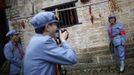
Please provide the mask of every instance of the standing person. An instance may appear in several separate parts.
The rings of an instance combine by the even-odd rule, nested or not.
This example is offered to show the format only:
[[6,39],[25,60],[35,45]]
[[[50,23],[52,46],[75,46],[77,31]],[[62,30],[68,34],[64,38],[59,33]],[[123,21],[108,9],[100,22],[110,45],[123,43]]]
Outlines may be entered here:
[[19,39],[18,32],[16,30],[12,30],[10,31],[5,35],[10,38],[10,41],[5,45],[4,50],[4,54],[6,58],[10,63],[10,73],[8,74],[13,75],[19,75],[21,67],[21,65],[24,53],[22,49],[22,47],[20,43],[19,44]]
[[60,34],[60,38],[62,43],[62,46],[57,45],[53,38],[55,35],[57,28],[57,21],[55,16],[54,13],[50,12],[41,12],[34,16],[31,21],[32,24],[35,29],[36,34],[32,37],[26,50],[26,54],[24,60],[24,75],[58,75],[57,63],[58,64],[75,64],[76,62],[76,55],[74,49],[68,44],[66,40],[65,40],[68,34],[66,31]]
[[114,52],[116,56],[117,60],[118,61],[120,70],[119,71],[120,73],[124,71],[125,67],[125,47],[124,46],[126,41],[126,37],[124,27],[122,23],[120,23],[116,22],[116,16],[112,16],[114,15],[110,16],[109,15],[108,20],[110,24],[110,25],[108,30],[111,43],[113,43],[114,47]]

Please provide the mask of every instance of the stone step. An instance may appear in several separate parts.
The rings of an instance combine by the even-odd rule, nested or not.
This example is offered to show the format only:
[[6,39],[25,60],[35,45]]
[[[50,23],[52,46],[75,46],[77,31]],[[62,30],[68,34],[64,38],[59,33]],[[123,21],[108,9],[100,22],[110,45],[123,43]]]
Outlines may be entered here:
[[[95,62],[97,63],[78,63],[75,65],[63,66],[65,67],[69,70],[72,71],[73,70],[86,69],[90,68],[91,69],[103,67],[113,67],[117,65],[116,62],[117,61],[113,61],[111,62],[107,62],[106,64],[102,64]],[[134,63],[133,65],[134,61],[134,58],[128,58],[130,59],[126,59],[126,66],[129,67],[134,67]]]
[[[85,50],[85,53],[78,54],[78,64],[69,66],[65,66],[62,68],[66,68],[68,72],[68,74],[66,75],[118,75],[118,69],[114,55],[114,54],[109,51],[108,48],[100,47],[102,48],[100,48],[96,51],[92,50],[91,52],[87,52],[91,50]],[[134,47],[131,45],[127,45],[126,48],[126,69],[127,69],[125,73],[121,74],[124,75],[134,75],[134,72],[130,70],[134,70]],[[96,48],[91,48],[94,49],[98,49]]]
[[[111,62],[111,64],[107,65],[109,64],[105,65],[107,64],[100,65],[98,64],[84,63],[80,63],[76,65],[66,67],[66,68],[68,72],[68,74],[66,75],[118,75],[118,68],[116,64]],[[134,63],[133,65],[134,61],[134,57],[132,60],[132,58],[130,59],[125,60],[130,62],[126,62],[126,68],[125,72],[120,75],[134,75]]]
[[[94,47],[92,48],[80,49],[78,53],[78,54],[91,53],[97,53],[103,51],[101,52],[105,51],[109,51],[109,50],[108,46],[102,46],[98,47]],[[126,47],[126,51],[127,50],[132,47],[134,47],[134,43],[130,43],[132,44],[128,44],[124,47]]]
[[[106,49],[101,49],[103,50],[99,50],[92,52],[86,52],[77,54],[79,59],[79,57],[83,57],[89,55],[98,55],[99,54],[100,55],[111,54],[110,50]],[[134,47],[129,47],[131,48],[126,48],[126,53],[132,52],[133,54],[134,52]],[[90,51],[90,50],[89,49],[89,51]],[[84,56],[81,56],[82,55]]]
[[[91,63],[96,62],[97,58],[101,58],[104,59],[104,62],[106,58],[106,62],[108,58],[108,60],[111,59],[111,60],[115,59],[114,54],[115,53],[111,53],[111,52],[107,50],[108,51],[104,51],[92,53],[79,54],[77,55],[78,57],[78,61],[81,63]],[[130,58],[134,58],[134,48],[128,48],[126,51],[126,59]]]

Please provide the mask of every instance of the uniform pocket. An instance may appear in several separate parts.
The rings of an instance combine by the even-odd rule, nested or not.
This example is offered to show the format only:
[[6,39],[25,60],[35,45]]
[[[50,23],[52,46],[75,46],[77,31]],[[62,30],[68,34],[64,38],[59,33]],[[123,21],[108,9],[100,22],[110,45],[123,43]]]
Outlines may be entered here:
[[122,44],[122,41],[120,36],[119,35],[113,38],[113,42],[114,46],[118,46]]

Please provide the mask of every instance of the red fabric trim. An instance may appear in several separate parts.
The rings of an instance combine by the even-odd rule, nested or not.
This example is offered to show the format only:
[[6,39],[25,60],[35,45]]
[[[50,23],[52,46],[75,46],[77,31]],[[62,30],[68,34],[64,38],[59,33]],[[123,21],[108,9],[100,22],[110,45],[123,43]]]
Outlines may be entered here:
[[13,42],[13,44],[14,44],[17,49],[18,47],[19,53],[21,54],[22,60],[24,56],[24,52],[23,49],[19,48],[18,43]]
[[55,68],[55,75],[58,75],[58,65],[56,63]]
[[120,34],[121,35],[126,35],[125,31],[121,31]]

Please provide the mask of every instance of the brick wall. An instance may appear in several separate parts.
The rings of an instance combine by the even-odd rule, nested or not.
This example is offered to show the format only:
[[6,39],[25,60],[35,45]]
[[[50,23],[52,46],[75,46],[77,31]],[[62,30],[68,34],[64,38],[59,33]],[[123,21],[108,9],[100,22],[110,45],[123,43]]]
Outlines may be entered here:
[[[108,36],[107,29],[109,22],[108,24],[107,17],[109,16],[110,12],[108,2],[103,2],[105,3],[102,3],[94,5],[91,6],[93,15],[94,15],[94,23],[92,24],[90,20],[89,10],[89,6],[78,8],[77,7],[77,12],[79,23],[82,23],[71,27],[67,27],[67,31],[68,30],[70,35],[68,40],[72,47],[76,49],[77,54],[78,58],[78,64],[70,66],[64,66],[66,67],[68,71],[68,75],[98,75],[99,73],[104,74],[102,73],[115,72],[116,70],[116,65],[114,55],[109,51],[108,46]],[[127,63],[128,68],[130,68],[134,66],[132,64],[133,60],[132,60],[134,57],[134,50],[133,52],[134,46],[134,24],[134,1],[132,0],[118,0],[118,3],[122,10],[122,12],[115,12],[117,16],[118,20],[118,21],[122,21],[124,23],[127,34],[127,42],[126,46],[127,50],[126,49],[127,61],[128,65]],[[29,18],[18,19],[20,18],[12,19],[11,23],[12,22],[19,22],[18,25],[21,21],[25,21],[25,24],[26,26],[24,30],[21,26],[20,30],[22,33],[22,40],[24,47],[24,49],[27,45],[30,38],[34,33],[33,29],[29,22],[30,22],[31,17],[27,17]],[[34,4],[34,8],[35,8],[34,12],[37,13],[43,10],[41,10],[41,9],[52,6],[68,2],[73,1],[75,0],[43,0],[35,1],[31,0]],[[31,15],[32,11],[32,6],[30,1],[26,1],[21,7],[23,9],[19,10],[19,16],[21,17]],[[105,0],[90,0],[92,1],[85,3],[87,4],[92,3],[100,2]],[[85,4],[83,4],[78,0],[78,2],[76,2],[76,6],[80,6],[85,5]],[[9,13],[6,14],[10,15]],[[22,4],[23,2],[23,0],[22,0]],[[100,16],[101,14],[101,18]]]

